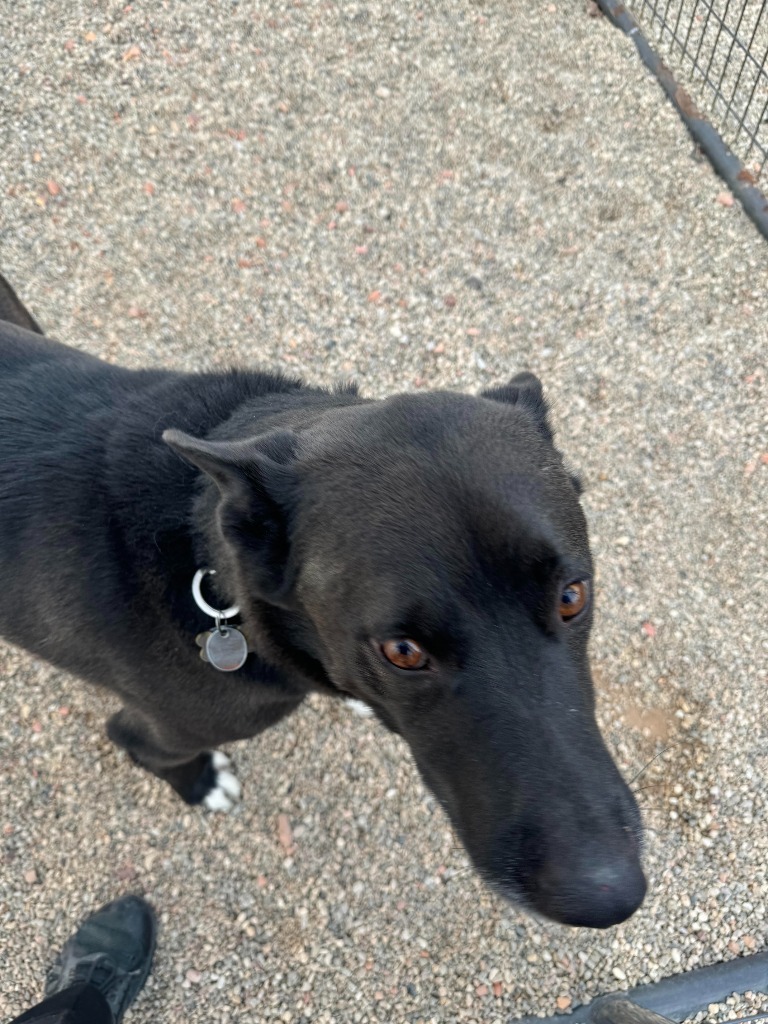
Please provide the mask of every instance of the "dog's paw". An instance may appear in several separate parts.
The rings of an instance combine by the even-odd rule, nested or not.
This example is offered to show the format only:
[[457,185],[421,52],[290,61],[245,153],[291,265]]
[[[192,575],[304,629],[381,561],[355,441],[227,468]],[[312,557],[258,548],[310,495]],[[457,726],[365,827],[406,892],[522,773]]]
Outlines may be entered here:
[[208,810],[226,813],[232,811],[241,798],[242,790],[241,784],[233,773],[229,769],[231,763],[229,758],[220,751],[213,751],[211,763],[214,771],[214,783],[203,799],[203,804]]
[[365,718],[373,717],[375,713],[371,707],[363,701],[353,698],[346,698],[344,702],[349,709],[358,716]]

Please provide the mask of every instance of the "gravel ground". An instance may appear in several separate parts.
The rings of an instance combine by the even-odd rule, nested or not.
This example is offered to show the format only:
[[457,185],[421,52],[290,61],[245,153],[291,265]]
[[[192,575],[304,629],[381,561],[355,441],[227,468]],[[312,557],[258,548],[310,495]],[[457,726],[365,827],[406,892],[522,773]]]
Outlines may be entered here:
[[[541,375],[551,397],[561,445],[583,476],[599,572],[599,608],[592,650],[605,734],[646,809],[651,896],[631,922],[605,933],[580,932],[524,917],[483,890],[401,745],[381,728],[319,699],[258,741],[233,748],[246,800],[230,819],[186,808],[107,743],[101,729],[113,701],[12,648],[2,648],[0,954],[4,968],[0,1012],[9,1016],[37,997],[49,958],[81,915],[125,890],[143,891],[159,908],[163,930],[154,975],[129,1019],[139,1022],[504,1022],[523,1013],[550,1013],[610,991],[768,946],[768,763],[766,563],[768,249],[693,147],[626,38],[573,1],[421,0],[334,5],[315,0],[210,3],[16,0],[4,8],[0,58],[0,264],[49,332],[113,361],[201,368],[242,360],[287,368],[320,383],[354,375],[369,395],[437,386],[476,390],[528,367]],[[757,998],[712,1010],[717,1021],[766,1004]]]

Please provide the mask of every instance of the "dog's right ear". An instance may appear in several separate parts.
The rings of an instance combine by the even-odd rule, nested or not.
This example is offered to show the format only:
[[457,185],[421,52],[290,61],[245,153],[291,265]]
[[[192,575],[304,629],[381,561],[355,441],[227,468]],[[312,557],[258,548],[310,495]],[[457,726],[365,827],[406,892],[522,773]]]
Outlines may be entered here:
[[7,280],[0,274],[0,319],[11,323],[40,335],[45,334],[35,320],[25,307]]
[[481,392],[481,397],[495,401],[517,405],[526,409],[530,414],[548,441],[552,443],[554,438],[548,417],[548,408],[540,380],[533,374],[529,372],[522,372],[515,375],[507,384]]
[[162,438],[172,449],[215,481],[222,499],[217,511],[217,524],[225,542],[237,548],[238,562],[243,562],[243,553],[252,555],[243,566],[249,590],[254,590],[267,601],[279,603],[288,586],[286,570],[289,541],[289,524],[298,488],[293,462],[296,454],[296,435],[286,430],[277,430],[255,438],[235,441],[211,441],[195,438],[180,431],[170,429],[163,432]]

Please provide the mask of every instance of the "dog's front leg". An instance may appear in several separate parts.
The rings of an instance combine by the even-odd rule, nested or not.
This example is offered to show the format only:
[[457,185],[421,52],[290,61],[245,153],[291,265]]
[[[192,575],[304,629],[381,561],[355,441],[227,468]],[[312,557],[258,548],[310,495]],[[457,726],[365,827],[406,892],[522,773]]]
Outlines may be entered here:
[[107,733],[113,742],[127,751],[135,762],[167,782],[189,804],[201,804],[214,811],[230,811],[240,801],[241,785],[231,770],[229,758],[219,751],[200,750],[156,723],[140,710],[126,707],[110,718],[107,724]]

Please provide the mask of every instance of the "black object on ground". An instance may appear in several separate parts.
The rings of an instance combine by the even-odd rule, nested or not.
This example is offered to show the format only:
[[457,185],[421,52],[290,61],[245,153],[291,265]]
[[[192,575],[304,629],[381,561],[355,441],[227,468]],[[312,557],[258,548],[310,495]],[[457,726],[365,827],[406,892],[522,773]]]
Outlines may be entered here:
[[[594,1016],[602,1005],[608,1008],[611,1001],[616,1002],[619,996],[635,1005],[674,1022],[679,1022],[707,1008],[709,1004],[722,1002],[733,994],[768,991],[768,950],[748,956],[697,969],[634,988],[626,992],[603,997],[577,1009],[572,1014],[560,1014],[547,1018],[531,1016],[509,1020],[508,1024],[598,1024],[652,1024],[655,1018]],[[743,1018],[743,1022],[760,1020],[762,1014],[755,1017]],[[660,1024],[657,1016],[654,1024]]]

